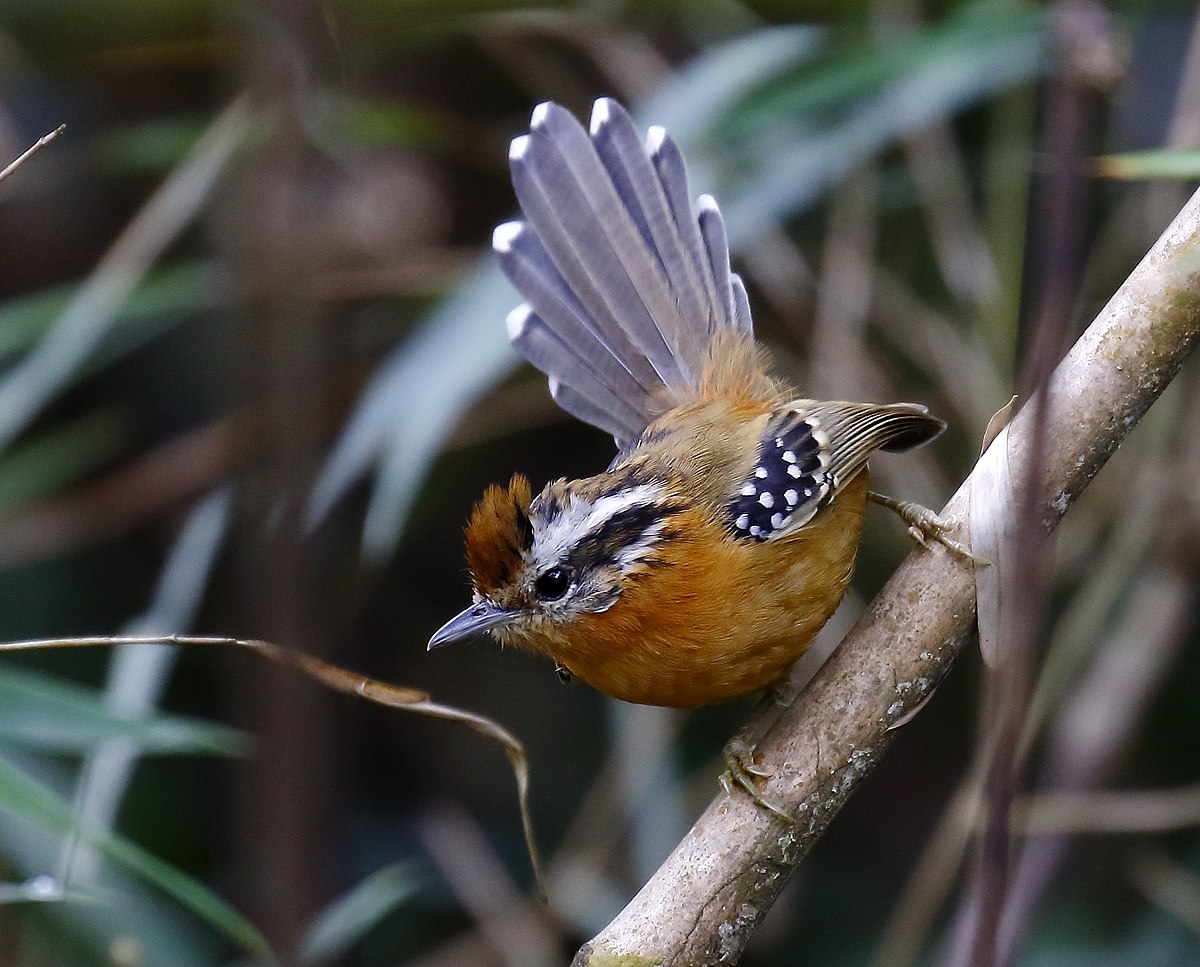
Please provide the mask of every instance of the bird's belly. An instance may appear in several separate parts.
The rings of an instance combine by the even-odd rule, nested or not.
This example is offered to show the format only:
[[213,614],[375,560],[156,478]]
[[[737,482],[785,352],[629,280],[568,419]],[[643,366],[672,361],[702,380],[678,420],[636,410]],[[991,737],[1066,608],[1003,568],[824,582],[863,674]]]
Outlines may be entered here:
[[767,640],[745,635],[729,636],[722,641],[697,641],[684,638],[660,642],[653,657],[635,656],[629,661],[625,656],[586,667],[579,675],[599,691],[628,702],[686,708],[717,704],[761,691],[782,678],[802,654],[821,625],[823,620],[811,628],[804,628],[789,636]]
[[593,616],[565,653],[553,656],[579,678],[608,695],[634,703],[687,707],[721,703],[759,691],[782,678],[837,608],[853,573],[866,487],[865,479],[854,482],[802,532],[784,542],[724,542],[721,553],[699,560],[696,555],[628,591],[607,611]]

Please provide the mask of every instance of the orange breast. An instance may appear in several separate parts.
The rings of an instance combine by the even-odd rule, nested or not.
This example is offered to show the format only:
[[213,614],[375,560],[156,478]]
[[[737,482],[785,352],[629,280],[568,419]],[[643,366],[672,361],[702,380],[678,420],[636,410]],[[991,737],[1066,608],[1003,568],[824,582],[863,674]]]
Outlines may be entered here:
[[662,563],[632,572],[620,597],[608,611],[583,616],[576,622],[569,640],[555,641],[549,650],[552,658],[603,693],[630,702],[681,707],[716,704],[761,690],[782,677],[837,608],[854,569],[867,488],[867,475],[864,471],[807,525],[790,538],[764,542],[731,539],[723,524],[699,509],[687,511],[677,528],[690,536],[664,545]]

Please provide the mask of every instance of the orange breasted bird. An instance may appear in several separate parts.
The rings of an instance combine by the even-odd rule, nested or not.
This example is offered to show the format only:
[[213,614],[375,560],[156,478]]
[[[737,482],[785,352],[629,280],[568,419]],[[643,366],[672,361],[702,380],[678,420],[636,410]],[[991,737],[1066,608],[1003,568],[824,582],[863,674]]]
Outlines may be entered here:
[[[466,555],[473,585],[473,603],[434,634],[429,649],[488,630],[503,643],[547,656],[561,672],[627,702],[681,707],[708,706],[757,692],[781,680],[837,607],[852,576],[868,496],[907,512],[915,508],[868,493],[868,459],[876,450],[903,451],[929,442],[946,427],[921,405],[808,400],[768,373],[764,353],[754,340],[750,309],[743,281],[731,269],[723,220],[712,197],[691,198],[683,157],[667,133],[653,126],[644,140],[620,104],[603,98],[595,103],[589,132],[563,107],[545,102],[533,111],[529,133],[512,141],[509,164],[524,220],[499,225],[492,240],[504,271],[525,300],[507,318],[509,338],[519,354],[548,375],[551,395],[565,411],[613,435],[619,450],[607,470],[585,479],[551,481],[535,496],[524,476],[486,490],[466,527]],[[945,524],[926,512],[905,518],[940,540]]]

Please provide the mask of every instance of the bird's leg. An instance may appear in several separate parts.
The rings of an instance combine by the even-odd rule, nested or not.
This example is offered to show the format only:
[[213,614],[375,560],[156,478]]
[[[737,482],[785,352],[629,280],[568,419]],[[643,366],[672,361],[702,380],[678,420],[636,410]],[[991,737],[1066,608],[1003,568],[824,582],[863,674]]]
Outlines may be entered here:
[[896,499],[868,490],[868,499],[892,510],[897,513],[908,527],[908,532],[915,541],[928,549],[930,539],[936,541],[960,556],[975,563],[985,565],[990,562],[973,554],[965,545],[947,536],[948,532],[956,527],[956,521],[943,518],[930,509],[915,503]]
[[746,792],[757,805],[791,823],[795,818],[760,792],[759,784],[770,778],[771,773],[757,764],[755,758],[758,742],[766,735],[786,709],[792,705],[799,691],[787,677],[769,688],[755,706],[747,723],[723,748],[726,771],[720,776],[720,782],[727,795],[733,795],[736,787]]

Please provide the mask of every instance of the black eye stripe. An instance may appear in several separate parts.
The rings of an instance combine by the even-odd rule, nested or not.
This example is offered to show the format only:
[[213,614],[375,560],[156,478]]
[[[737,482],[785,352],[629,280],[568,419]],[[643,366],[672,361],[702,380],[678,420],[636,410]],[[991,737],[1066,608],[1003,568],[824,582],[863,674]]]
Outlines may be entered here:
[[[659,523],[664,523],[681,510],[680,506],[658,502],[630,507],[613,514],[578,540],[570,555],[572,561],[583,562],[593,565],[600,563],[612,563],[621,551],[642,539],[648,529]],[[661,540],[671,539],[671,534],[664,530],[660,534]]]

